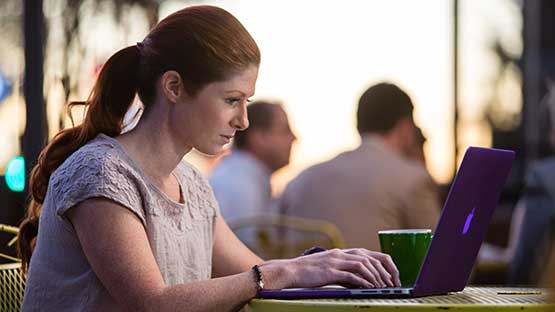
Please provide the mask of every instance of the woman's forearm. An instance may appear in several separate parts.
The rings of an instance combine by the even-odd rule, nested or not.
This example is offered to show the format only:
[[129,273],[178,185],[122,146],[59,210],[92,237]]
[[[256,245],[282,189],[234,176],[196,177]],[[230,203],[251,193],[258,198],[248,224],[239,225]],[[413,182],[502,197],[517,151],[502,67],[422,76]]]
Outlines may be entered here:
[[[165,287],[162,292],[153,297],[148,303],[145,311],[235,311],[239,309],[251,299],[256,296],[258,290],[254,273],[251,269],[250,271],[229,276],[202,281]],[[286,287],[289,278],[282,266],[266,265],[261,265],[261,271],[268,288],[279,288]]]

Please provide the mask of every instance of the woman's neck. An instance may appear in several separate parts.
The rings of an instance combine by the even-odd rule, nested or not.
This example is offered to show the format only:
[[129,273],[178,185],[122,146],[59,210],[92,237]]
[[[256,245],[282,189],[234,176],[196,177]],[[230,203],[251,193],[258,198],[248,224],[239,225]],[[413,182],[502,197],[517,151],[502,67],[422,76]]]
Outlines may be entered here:
[[184,156],[190,149],[184,148],[177,139],[172,136],[172,134],[167,127],[167,123],[153,118],[142,118],[134,129],[116,138],[124,147],[130,156],[153,181],[160,182],[167,180]]

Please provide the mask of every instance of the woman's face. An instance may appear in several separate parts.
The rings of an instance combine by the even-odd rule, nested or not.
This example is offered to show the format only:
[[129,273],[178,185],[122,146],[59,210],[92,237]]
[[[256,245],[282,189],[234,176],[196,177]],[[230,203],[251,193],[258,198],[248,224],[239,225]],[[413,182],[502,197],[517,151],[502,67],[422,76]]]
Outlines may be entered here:
[[225,81],[210,83],[203,88],[193,97],[189,96],[184,92],[176,106],[171,118],[172,133],[180,133],[180,139],[188,149],[194,148],[203,153],[211,155],[217,154],[234,136],[236,131],[245,130],[248,126],[248,119],[246,107],[249,98],[255,94],[255,85],[258,73],[258,67],[253,65]]

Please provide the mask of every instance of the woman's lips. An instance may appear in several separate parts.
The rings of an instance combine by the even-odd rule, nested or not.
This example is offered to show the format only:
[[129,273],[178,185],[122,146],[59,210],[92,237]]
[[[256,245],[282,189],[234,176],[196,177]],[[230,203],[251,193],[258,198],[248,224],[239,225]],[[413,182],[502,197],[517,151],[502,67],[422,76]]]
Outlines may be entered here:
[[230,142],[233,137],[233,135],[229,136],[225,135],[221,135],[222,138],[224,139],[225,143],[226,144]]

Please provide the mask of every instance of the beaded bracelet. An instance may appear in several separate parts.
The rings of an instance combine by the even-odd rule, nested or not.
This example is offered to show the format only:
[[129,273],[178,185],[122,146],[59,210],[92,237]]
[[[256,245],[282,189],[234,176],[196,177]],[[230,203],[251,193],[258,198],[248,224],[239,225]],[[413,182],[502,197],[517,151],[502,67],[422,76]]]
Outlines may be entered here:
[[263,290],[265,285],[264,284],[263,278],[260,270],[258,265],[254,265],[252,268],[253,273],[254,271],[256,285],[257,287],[257,293]]

